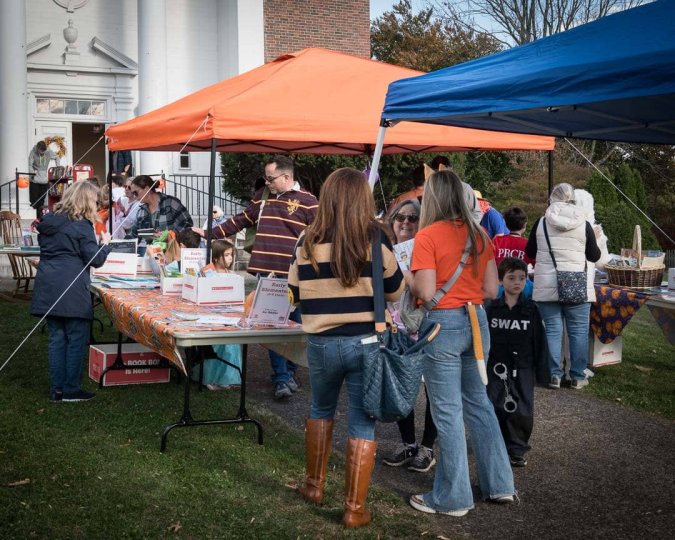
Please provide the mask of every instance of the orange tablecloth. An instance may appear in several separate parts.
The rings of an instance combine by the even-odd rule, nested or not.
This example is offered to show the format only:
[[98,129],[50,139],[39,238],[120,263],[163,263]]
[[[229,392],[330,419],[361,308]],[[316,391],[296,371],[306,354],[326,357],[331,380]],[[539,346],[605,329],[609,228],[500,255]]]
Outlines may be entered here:
[[[185,360],[176,344],[174,334],[179,333],[222,331],[242,330],[238,327],[211,325],[196,325],[192,322],[175,318],[175,312],[186,312],[202,314],[236,316],[244,313],[224,313],[224,309],[216,306],[202,306],[182,300],[180,297],[163,295],[156,289],[115,289],[97,288],[96,291],[112,321],[119,331],[155,351],[172,362],[185,373]],[[289,326],[301,327],[297,323],[289,322]]]

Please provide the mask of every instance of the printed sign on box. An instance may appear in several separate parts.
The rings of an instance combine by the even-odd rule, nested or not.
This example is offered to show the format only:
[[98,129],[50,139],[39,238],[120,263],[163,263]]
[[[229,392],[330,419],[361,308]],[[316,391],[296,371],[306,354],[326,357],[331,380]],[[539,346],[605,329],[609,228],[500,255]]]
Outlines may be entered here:
[[[137,343],[122,344],[122,357],[126,368],[122,370],[111,370],[106,373],[103,382],[104,386],[157,383],[165,383],[170,381],[170,368],[148,367],[160,365],[161,357],[155,352]],[[117,356],[117,344],[99,344],[90,346],[89,363],[89,377],[97,383],[103,370],[113,364]]]
[[117,275],[129,277],[136,277],[137,273],[137,255],[134,253],[123,253],[111,252],[108,256],[105,263],[99,268],[92,269],[92,274],[96,276]]
[[183,299],[199,304],[214,305],[243,305],[244,297],[244,278],[234,273],[228,273],[205,277],[200,277],[187,274],[183,274],[183,285],[181,293]]

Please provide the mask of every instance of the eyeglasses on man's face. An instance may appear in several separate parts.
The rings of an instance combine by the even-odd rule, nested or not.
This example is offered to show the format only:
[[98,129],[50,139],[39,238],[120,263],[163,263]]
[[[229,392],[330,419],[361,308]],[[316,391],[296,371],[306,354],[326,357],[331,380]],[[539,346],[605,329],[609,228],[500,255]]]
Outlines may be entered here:
[[394,215],[394,220],[400,223],[402,223],[407,220],[408,222],[413,223],[417,223],[419,219],[419,215],[414,214],[410,215],[400,214],[401,213]]
[[282,176],[287,176],[287,173],[282,173],[278,175],[273,177],[271,176],[265,176],[265,182],[267,183],[271,183],[273,182]]

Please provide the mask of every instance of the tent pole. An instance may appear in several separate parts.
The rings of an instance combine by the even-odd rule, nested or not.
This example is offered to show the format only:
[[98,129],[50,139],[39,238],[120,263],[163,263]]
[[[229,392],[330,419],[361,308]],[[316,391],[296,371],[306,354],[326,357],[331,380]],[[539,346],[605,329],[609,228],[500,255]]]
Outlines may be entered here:
[[550,196],[551,193],[553,188],[553,150],[549,150],[551,151],[548,151],[548,195]]
[[379,129],[378,134],[376,145],[371,164],[369,176],[368,180],[371,191],[374,191],[374,186],[378,172],[379,164],[382,152],[385,134],[387,129],[386,125],[381,125]]
[[207,229],[206,260],[206,264],[210,263],[212,231],[212,210],[214,205],[215,193],[215,179],[216,155],[216,150],[217,142],[215,138],[212,138],[211,145],[211,159],[210,166],[209,189],[207,215]]

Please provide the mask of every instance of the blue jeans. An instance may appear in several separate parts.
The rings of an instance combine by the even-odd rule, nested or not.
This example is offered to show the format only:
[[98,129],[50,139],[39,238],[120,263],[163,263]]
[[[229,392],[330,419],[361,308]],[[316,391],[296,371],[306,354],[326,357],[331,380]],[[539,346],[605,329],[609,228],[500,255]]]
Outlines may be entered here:
[[[468,456],[465,432],[465,423],[468,428],[475,458],[479,485],[484,499],[513,495],[515,491],[512,472],[506,449],[495,412],[480,377],[474,354],[470,321],[464,307],[455,309],[435,309],[428,313],[428,319],[441,324],[441,332],[425,349],[426,356],[423,371],[433,419],[437,429],[440,454],[432,491],[424,495],[425,505],[442,512],[473,508],[473,498],[469,474]],[[486,363],[490,346],[487,318],[483,306],[477,306]]]
[[[271,350],[269,352],[270,363],[273,371],[272,378],[274,383],[282,382],[287,383],[292,376],[293,378],[298,366],[293,362],[287,359],[281,355]],[[300,308],[299,306],[290,314],[289,319],[298,323],[301,323],[301,315]]]
[[90,321],[86,319],[48,316],[46,319],[49,331],[48,355],[50,368],[51,384],[51,392],[60,391],[67,393],[75,393],[81,390],[80,384],[83,359],[90,335]]
[[346,381],[348,397],[348,437],[374,440],[375,419],[368,416],[363,409],[363,381],[362,360],[364,348],[360,340],[370,335],[350,336],[325,336],[309,335],[307,339],[307,354],[311,392],[311,402],[310,419],[334,419],[335,412],[342,383]]
[[590,318],[590,303],[576,304],[561,304],[557,302],[537,302],[537,306],[545,326],[545,330],[549,351],[549,365],[551,377],[563,378],[564,373],[561,367],[561,357],[563,326],[564,320],[569,340],[570,358],[570,377],[574,380],[585,380],[584,371],[588,362],[588,342]]

